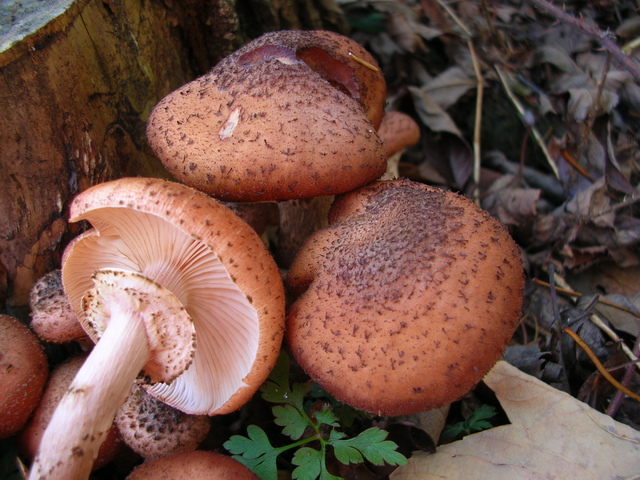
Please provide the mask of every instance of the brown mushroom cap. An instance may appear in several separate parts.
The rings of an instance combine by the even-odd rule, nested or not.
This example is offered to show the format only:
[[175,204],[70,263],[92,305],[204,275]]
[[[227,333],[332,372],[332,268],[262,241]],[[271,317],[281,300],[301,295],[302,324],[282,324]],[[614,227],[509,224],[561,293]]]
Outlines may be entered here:
[[19,431],[27,421],[29,416],[40,400],[48,375],[48,366],[42,345],[31,331],[17,319],[6,315],[0,315],[0,439],[9,437]]
[[335,397],[357,408],[377,414],[396,415],[409,414],[438,407],[460,398],[474,386],[500,357],[516,326],[522,304],[523,272],[519,249],[501,224],[466,198],[453,193],[405,180],[374,183],[338,198],[330,213],[330,226],[309,238],[290,268],[287,283],[293,292],[301,295],[291,306],[287,320],[287,340],[294,356],[309,375]]
[[30,294],[31,322],[30,326],[39,338],[45,341],[55,343],[64,343],[74,341],[88,341],[87,335],[80,324],[76,315],[71,308],[63,289],[60,268],[46,274],[37,281],[32,288]]
[[140,384],[136,383],[133,387],[127,399],[116,414],[115,421],[123,441],[134,451],[146,459],[152,459],[171,454],[195,450],[204,439],[209,431],[211,425],[210,417],[201,415],[190,415],[180,411],[166,404],[148,393]]
[[386,155],[376,131],[382,115],[386,92],[383,77],[370,54],[354,41],[333,32],[319,31],[281,31],[268,33],[249,43],[216,65],[210,72],[169,94],[154,108],[147,125],[148,142],[169,172],[182,182],[223,200],[236,201],[275,201],[346,192],[378,178],[386,169]]
[[397,152],[417,144],[420,138],[420,130],[418,124],[407,114],[397,111],[389,111],[385,113],[378,131],[388,157],[390,157]]
[[179,480],[183,479],[196,480],[220,480],[224,479],[247,480],[255,480],[259,478],[245,466],[233,458],[220,454],[208,451],[194,451],[171,455],[147,461],[134,469],[127,478],[127,480]]
[[[32,416],[24,428],[19,433],[18,440],[21,454],[30,460],[34,458],[44,432],[50,420],[57,405],[66,392],[74,377],[86,358],[84,354],[70,358],[53,368],[40,401]],[[99,450],[97,458],[93,466],[93,470],[97,470],[111,462],[122,449],[122,443],[118,435],[118,430],[113,424]]]

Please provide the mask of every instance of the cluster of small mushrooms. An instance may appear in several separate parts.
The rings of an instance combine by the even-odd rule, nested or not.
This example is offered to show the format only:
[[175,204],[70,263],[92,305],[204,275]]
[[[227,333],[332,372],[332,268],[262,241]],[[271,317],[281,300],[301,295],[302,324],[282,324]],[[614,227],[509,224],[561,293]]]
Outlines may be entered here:
[[[386,85],[374,58],[355,41],[327,31],[284,31],[265,34],[218,63],[209,73],[168,94],[153,110],[146,129],[150,146],[178,182],[130,177],[97,185],[79,194],[70,205],[70,222],[88,221],[92,227],[71,242],[63,253],[61,278],[71,308],[95,346],[84,359],[41,436],[29,479],[86,479],[117,416],[121,425],[142,423],[129,411],[162,411],[153,401],[196,417],[228,413],[241,407],[267,378],[285,338],[290,352],[310,377],[339,400],[376,415],[402,415],[438,407],[458,399],[471,389],[499,358],[516,325],[521,306],[523,275],[519,251],[503,226],[463,196],[407,180],[396,180],[393,166],[386,174],[388,157],[418,140],[418,126],[400,114],[385,113]],[[223,202],[301,202],[302,208],[316,208],[308,199],[319,197],[332,202],[321,227],[296,250],[284,283],[272,255],[256,231]],[[130,478],[158,477],[159,473],[142,473],[152,462],[175,471],[174,455],[209,465],[230,460],[205,451],[165,456],[145,462]],[[147,406],[120,410],[127,399]],[[291,305],[285,310],[285,283]],[[69,337],[84,338],[76,328]],[[184,420],[174,413],[169,414],[178,424]]]

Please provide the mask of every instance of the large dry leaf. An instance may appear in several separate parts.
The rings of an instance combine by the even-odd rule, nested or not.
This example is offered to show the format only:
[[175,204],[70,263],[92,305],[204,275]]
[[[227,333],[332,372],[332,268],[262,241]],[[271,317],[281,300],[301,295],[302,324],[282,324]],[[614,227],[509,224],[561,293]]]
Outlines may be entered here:
[[484,479],[499,480],[580,479],[604,480],[640,478],[640,432],[592,409],[569,395],[563,393],[501,361],[486,375],[485,382],[495,393],[512,423],[468,436],[460,441],[440,447],[435,454],[417,453],[412,456],[408,465],[399,468],[390,476],[393,480],[416,479]]

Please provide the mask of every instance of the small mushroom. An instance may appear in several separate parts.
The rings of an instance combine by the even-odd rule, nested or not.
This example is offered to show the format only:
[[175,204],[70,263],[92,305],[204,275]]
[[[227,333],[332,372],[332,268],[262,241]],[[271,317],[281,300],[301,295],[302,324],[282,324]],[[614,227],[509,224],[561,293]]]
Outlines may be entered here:
[[83,345],[90,344],[89,338],[71,307],[63,288],[60,268],[46,274],[37,281],[32,288],[30,294],[31,322],[30,326],[39,338],[44,341],[54,343],[63,343],[78,341]]
[[209,451],[194,451],[165,456],[157,459],[147,461],[135,468],[125,480],[180,480],[184,479],[195,480],[221,480],[225,479],[246,480],[257,480],[258,478],[251,470],[233,458]]
[[268,375],[278,356],[284,325],[284,294],[280,274],[273,260],[254,230],[227,208],[204,194],[182,185],[158,179],[126,178],[94,186],[76,197],[70,207],[70,221],[88,220],[94,227],[68,246],[63,255],[62,278],[71,305],[86,331],[97,343],[52,417],[31,470],[30,478],[86,479],[100,442],[138,374],[148,383],[147,391],[186,413],[212,415],[234,411],[249,399]]
[[190,415],[170,406],[148,393],[140,383],[135,383],[127,399],[117,412],[115,421],[122,439],[132,450],[146,459],[152,459],[171,454],[195,450],[204,439],[209,431],[211,425],[209,417],[204,415]]
[[48,364],[42,346],[31,330],[17,319],[7,315],[0,315],[0,392],[0,439],[6,438],[18,432],[24,425],[40,400],[48,375]]
[[287,340],[292,353],[308,375],[338,399],[357,408],[379,415],[405,415],[439,407],[460,398],[477,384],[501,355],[518,322],[522,302],[523,270],[519,249],[504,227],[465,197],[407,180],[377,182],[337,198],[330,212],[330,226],[312,235],[299,252],[288,273],[287,284],[296,299],[289,309],[287,320]]
[[418,143],[420,139],[420,129],[417,123],[407,114],[397,111],[387,111],[383,118],[378,133],[383,143],[387,156],[387,170],[380,180],[395,179],[399,177],[398,167],[400,158],[408,148]]
[[335,194],[351,190],[378,178],[386,169],[385,151],[376,132],[382,117],[386,93],[384,79],[372,56],[360,45],[347,37],[329,31],[279,31],[265,34],[224,59],[208,73],[171,93],[156,105],[146,126],[149,144],[171,174],[182,182],[223,200],[247,202],[275,201]]

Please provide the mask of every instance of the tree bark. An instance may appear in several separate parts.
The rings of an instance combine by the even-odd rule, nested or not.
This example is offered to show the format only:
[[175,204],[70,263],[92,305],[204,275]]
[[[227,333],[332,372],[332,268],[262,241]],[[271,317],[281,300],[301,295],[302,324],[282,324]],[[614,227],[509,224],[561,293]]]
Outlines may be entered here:
[[124,176],[169,176],[145,143],[145,122],[153,106],[169,92],[208,70],[223,57],[247,41],[267,31],[282,29],[329,29],[345,33],[345,22],[332,0],[249,0],[241,3],[234,0],[60,0],[45,3],[32,0],[0,5],[0,88],[0,258],[0,308],[17,312],[28,303],[29,290],[37,278],[59,266],[61,251],[79,227],[66,225],[66,211],[69,201],[79,192],[97,183]]

